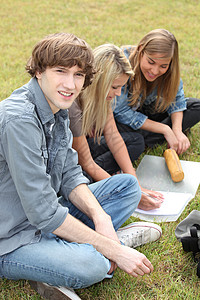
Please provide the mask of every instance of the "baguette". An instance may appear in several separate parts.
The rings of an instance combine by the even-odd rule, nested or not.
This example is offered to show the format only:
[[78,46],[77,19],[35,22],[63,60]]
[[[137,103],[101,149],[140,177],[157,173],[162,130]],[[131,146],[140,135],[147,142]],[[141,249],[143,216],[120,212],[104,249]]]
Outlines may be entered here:
[[183,172],[181,164],[178,156],[175,150],[173,149],[168,149],[164,151],[164,156],[166,164],[170,173],[171,177],[174,182],[179,182],[183,180],[184,178],[184,172]]

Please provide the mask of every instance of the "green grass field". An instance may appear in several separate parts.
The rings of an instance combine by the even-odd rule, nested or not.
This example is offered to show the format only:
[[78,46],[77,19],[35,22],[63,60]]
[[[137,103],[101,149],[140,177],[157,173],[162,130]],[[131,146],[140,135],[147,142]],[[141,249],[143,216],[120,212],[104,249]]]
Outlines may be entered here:
[[[174,33],[179,43],[181,67],[181,74],[184,84],[185,96],[200,98],[200,57],[199,44],[200,24],[199,20],[200,12],[200,0],[194,0],[137,0],[101,0],[97,1],[89,0],[36,0],[0,0],[0,7],[0,45],[1,49],[0,56],[0,82],[1,100],[7,97],[15,89],[27,82],[29,78],[25,71],[24,66],[30,55],[34,44],[46,35],[55,32],[71,32],[84,39],[94,48],[98,45],[109,42],[119,46],[125,44],[136,44],[147,31],[157,28],[165,28]],[[189,204],[176,222],[162,223],[163,237],[157,242],[138,248],[142,252],[150,259],[154,266],[154,273],[137,279],[129,276],[120,270],[116,271],[113,279],[104,281],[87,289],[77,290],[77,294],[84,300],[88,299],[97,300],[117,299],[121,300],[134,299],[160,299],[164,300],[171,299],[200,299],[199,291],[200,281],[196,275],[196,266],[190,254],[183,252],[181,245],[176,239],[174,233],[176,225],[194,209],[200,209],[200,187],[196,196]],[[0,280],[0,300],[30,299],[38,300],[42,298],[32,290],[27,282],[22,280],[18,281]],[[180,159],[200,162],[200,123],[191,130],[189,136],[191,147]],[[152,150],[146,150],[145,154],[149,154],[161,156],[166,145]],[[131,217],[130,222],[136,220]]]

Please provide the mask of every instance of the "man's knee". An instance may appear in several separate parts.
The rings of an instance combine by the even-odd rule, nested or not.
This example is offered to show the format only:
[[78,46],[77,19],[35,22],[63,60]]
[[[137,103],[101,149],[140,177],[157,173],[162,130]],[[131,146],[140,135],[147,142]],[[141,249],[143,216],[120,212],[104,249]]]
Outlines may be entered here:
[[132,175],[127,173],[125,173],[117,175],[117,179],[119,183],[119,186],[121,186],[121,189],[132,189],[138,191],[139,191],[139,185],[138,181],[136,177]]
[[110,267],[110,263],[108,259],[104,257],[101,253],[97,252],[92,246],[86,245],[87,249],[87,251],[84,256],[82,256],[83,260],[79,262],[79,267],[78,264],[76,270],[75,270],[77,278],[78,278],[79,286],[77,286],[77,282],[76,281],[76,286],[70,286],[73,288],[84,288],[92,285],[101,281],[106,277],[108,272],[109,272]]
[[134,205],[140,201],[141,197],[141,190],[138,181],[136,177],[130,174],[119,174],[114,176],[112,177],[114,178],[111,177],[114,182],[115,179],[116,183],[115,190],[118,192],[120,197],[124,199],[123,201],[127,201],[134,204]]

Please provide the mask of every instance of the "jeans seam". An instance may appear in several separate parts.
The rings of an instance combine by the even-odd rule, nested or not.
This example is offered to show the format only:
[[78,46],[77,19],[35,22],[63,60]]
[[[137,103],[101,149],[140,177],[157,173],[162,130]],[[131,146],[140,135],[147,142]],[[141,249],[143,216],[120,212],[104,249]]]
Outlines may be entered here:
[[[112,196],[116,193],[120,194],[119,193],[128,188],[125,186],[124,185],[121,189],[119,188],[112,189],[114,190],[110,193],[106,193],[108,194],[101,195],[101,197],[96,198],[99,200],[101,200],[108,197]],[[130,185],[129,184],[128,189],[130,189]]]
[[[18,267],[18,266],[24,269],[34,270],[36,274],[37,273],[45,273],[49,275],[53,275],[53,277],[62,278],[67,282],[69,279],[74,281],[75,283],[76,281],[76,285],[80,286],[80,284],[83,285],[86,283],[81,281],[75,277],[69,276],[70,275],[66,276],[65,274],[56,272],[52,270],[45,268],[40,267],[31,265],[31,266],[29,265],[16,262],[15,262],[8,260],[3,260],[2,264],[4,265],[4,264],[8,266],[14,265]],[[4,269],[3,267],[2,269]]]

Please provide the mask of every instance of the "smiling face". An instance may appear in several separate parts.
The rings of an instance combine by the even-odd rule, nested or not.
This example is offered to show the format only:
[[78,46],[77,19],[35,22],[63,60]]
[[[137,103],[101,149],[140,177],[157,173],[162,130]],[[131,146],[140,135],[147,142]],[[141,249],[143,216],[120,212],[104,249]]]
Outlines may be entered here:
[[51,68],[47,67],[45,71],[41,73],[36,71],[36,75],[39,84],[44,94],[46,99],[50,106],[53,113],[54,114],[61,109],[68,109],[72,104],[79,94],[84,84],[85,79],[85,75],[81,69],[76,65],[70,68],[62,67],[59,66]]
[[147,81],[152,82],[158,78],[159,77],[166,73],[169,67],[171,60],[171,58],[163,58],[164,56],[164,54],[159,53],[148,55],[145,53],[144,53],[141,58],[140,61],[140,68],[143,74]]
[[129,77],[127,74],[122,74],[118,76],[113,82],[108,94],[106,98],[106,100],[111,100],[117,96],[120,96],[121,95],[121,91],[122,85],[123,87],[126,83]]

